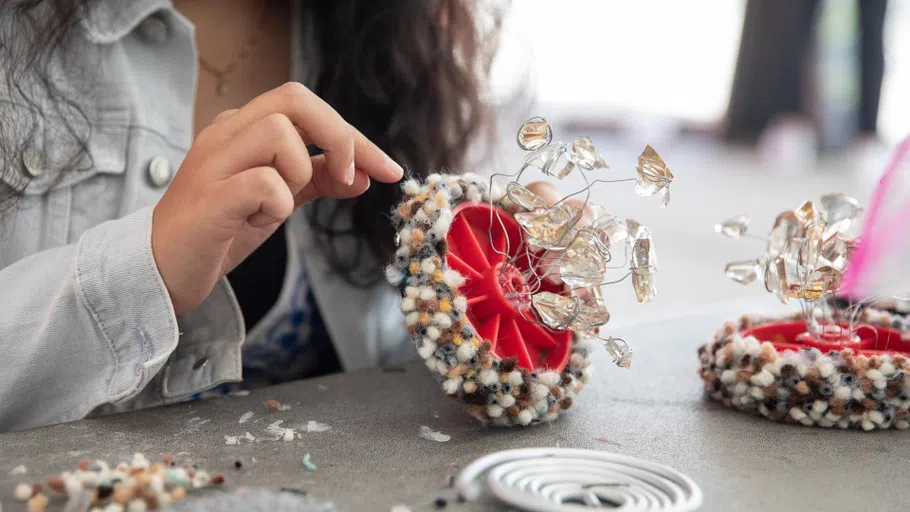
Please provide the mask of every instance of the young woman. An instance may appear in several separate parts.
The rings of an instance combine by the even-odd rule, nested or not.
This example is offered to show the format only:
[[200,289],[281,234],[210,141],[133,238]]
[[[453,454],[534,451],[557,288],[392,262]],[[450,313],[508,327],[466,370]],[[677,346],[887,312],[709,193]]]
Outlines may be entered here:
[[498,13],[470,0],[334,0],[330,2],[279,0],[20,0],[0,5],[0,291],[0,431],[78,419],[94,412],[128,409],[191,399],[227,383],[271,383],[407,360],[414,351],[405,340],[394,291],[381,284],[381,268],[394,250],[388,213],[396,202],[403,167],[418,176],[442,169],[463,170],[465,149],[490,121],[480,95],[498,25]]

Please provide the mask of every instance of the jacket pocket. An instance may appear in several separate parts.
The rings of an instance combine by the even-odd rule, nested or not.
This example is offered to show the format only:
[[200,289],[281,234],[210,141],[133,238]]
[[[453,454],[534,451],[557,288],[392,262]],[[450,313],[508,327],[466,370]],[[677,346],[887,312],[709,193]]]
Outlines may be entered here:
[[128,108],[114,108],[83,110],[85,117],[79,116],[65,121],[59,118],[43,117],[34,113],[33,109],[7,102],[0,102],[0,109],[12,122],[6,124],[2,134],[7,155],[7,168],[0,170],[0,180],[15,190],[28,195],[43,195],[54,189],[72,186],[100,174],[122,175],[126,170],[130,114]]

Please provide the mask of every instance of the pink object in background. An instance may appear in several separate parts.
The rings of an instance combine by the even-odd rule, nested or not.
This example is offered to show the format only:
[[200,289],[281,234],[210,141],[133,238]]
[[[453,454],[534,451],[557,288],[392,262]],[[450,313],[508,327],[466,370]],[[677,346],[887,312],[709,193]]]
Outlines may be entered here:
[[910,226],[910,136],[897,147],[884,173],[869,202],[864,226],[859,238],[859,243],[851,257],[841,284],[840,293],[857,300],[875,297],[892,296],[906,297],[910,292]]

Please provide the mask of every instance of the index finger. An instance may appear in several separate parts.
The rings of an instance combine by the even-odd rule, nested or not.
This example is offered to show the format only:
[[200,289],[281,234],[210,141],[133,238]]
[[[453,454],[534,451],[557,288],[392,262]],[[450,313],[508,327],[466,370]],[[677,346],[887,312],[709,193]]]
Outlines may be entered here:
[[353,176],[353,165],[380,181],[397,181],[403,173],[400,166],[344,120],[342,116],[323,100],[300,83],[290,82],[257,97],[222,122],[222,129],[234,134],[261,118],[277,113],[286,115],[297,128],[305,143],[317,145],[325,154],[327,172],[345,185]]

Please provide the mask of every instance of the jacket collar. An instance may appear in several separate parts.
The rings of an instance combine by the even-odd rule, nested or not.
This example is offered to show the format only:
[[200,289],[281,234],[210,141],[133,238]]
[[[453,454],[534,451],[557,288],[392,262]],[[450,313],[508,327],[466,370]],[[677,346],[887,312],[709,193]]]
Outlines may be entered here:
[[146,18],[156,11],[173,7],[171,0],[92,0],[88,5],[82,24],[92,42],[100,44],[109,44],[115,42],[129,33]]

